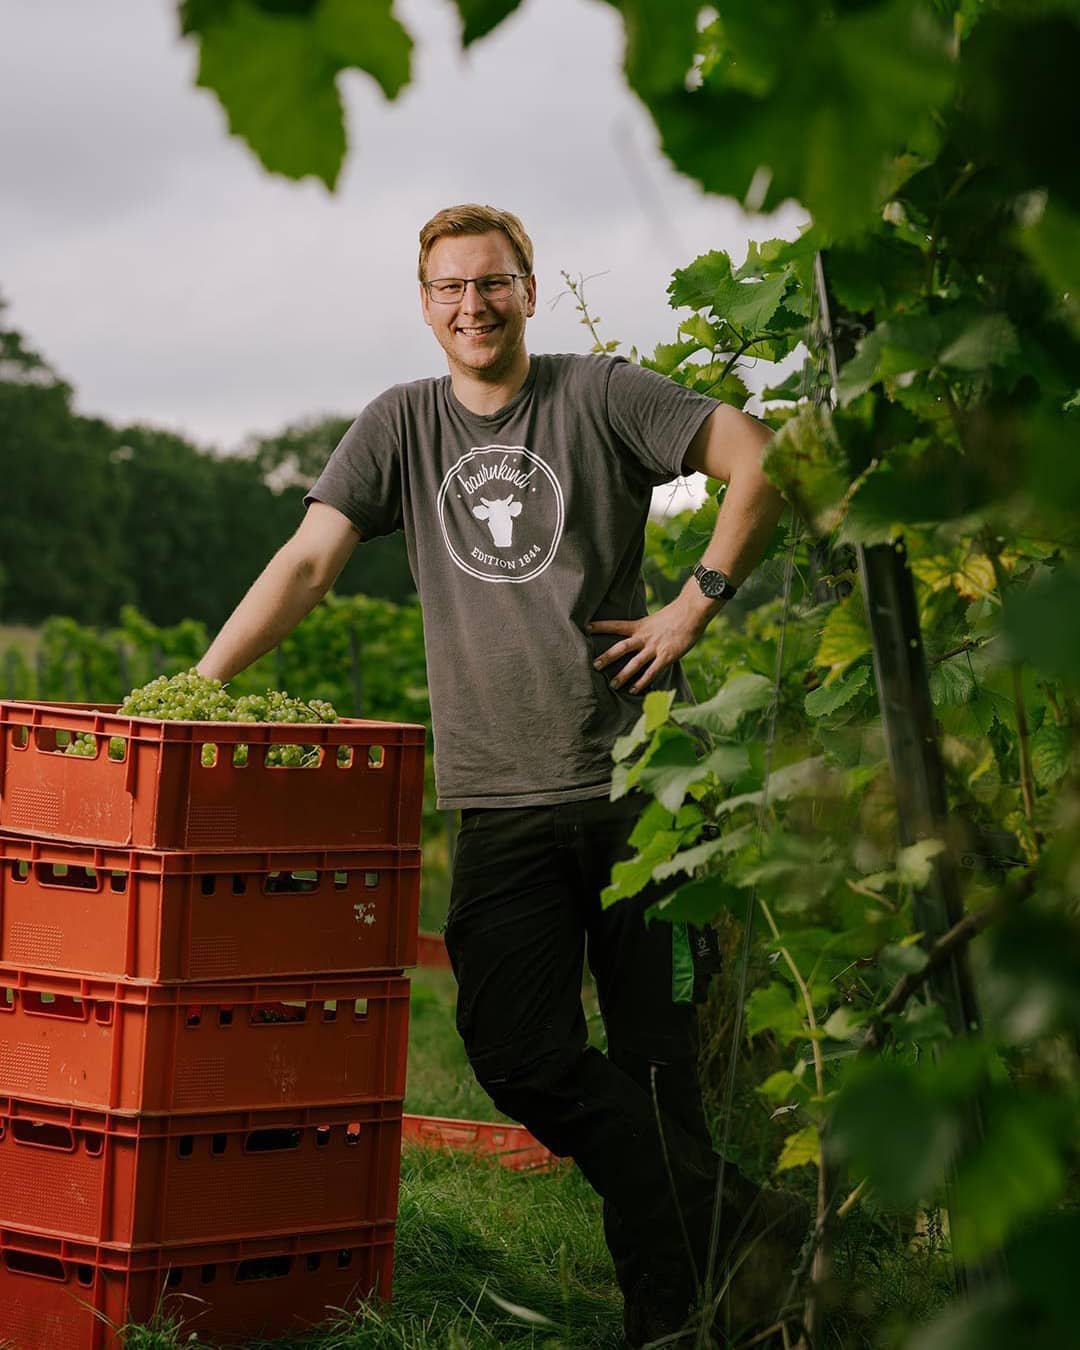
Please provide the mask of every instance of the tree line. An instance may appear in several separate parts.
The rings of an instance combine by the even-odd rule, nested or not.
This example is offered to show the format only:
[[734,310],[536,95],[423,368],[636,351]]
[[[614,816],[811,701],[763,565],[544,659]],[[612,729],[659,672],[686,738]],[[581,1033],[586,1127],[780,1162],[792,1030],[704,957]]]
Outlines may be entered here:
[[[120,424],[75,412],[73,386],[6,321],[6,303],[0,296],[0,452],[7,509],[0,513],[0,622],[35,625],[58,613],[95,625],[115,624],[124,605],[132,605],[156,624],[174,624],[191,617],[213,628],[219,627],[263,566],[303,517],[302,498],[351,420],[343,416],[312,417],[271,436],[249,438],[237,453],[222,454],[203,448],[177,433],[141,423]],[[340,595],[363,593],[401,602],[414,593],[401,535],[371,542],[355,553],[335,586]]]

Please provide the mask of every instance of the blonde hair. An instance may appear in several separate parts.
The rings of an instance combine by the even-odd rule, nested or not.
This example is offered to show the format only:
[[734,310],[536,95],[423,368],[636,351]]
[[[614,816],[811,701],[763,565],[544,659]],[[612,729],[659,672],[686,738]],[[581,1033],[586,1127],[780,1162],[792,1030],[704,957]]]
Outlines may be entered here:
[[436,241],[445,236],[478,235],[499,230],[506,236],[513,248],[524,273],[531,276],[533,269],[533,245],[519,218],[511,213],[486,205],[468,203],[442,209],[423,226],[419,235],[418,278],[423,281],[428,256]]

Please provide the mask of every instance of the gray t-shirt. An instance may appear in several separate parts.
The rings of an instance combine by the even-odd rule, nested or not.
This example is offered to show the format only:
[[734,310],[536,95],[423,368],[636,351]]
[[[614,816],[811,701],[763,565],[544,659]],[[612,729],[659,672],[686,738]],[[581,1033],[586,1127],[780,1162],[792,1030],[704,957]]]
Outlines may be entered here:
[[[689,441],[718,403],[620,358],[601,356],[533,355],[526,383],[497,414],[475,415],[454,396],[448,376],[395,386],[370,402],[343,438],[305,500],[327,502],[351,520],[365,539],[402,529],[422,606],[434,736],[438,806],[445,808],[540,805],[606,795],[610,789],[612,743],[639,718],[643,696],[609,688],[615,669],[593,670],[594,658],[620,638],[584,631],[594,619],[637,618],[648,613],[640,570],[652,488],[680,475]],[[677,665],[656,678],[650,688],[677,688],[682,698],[691,694]]]

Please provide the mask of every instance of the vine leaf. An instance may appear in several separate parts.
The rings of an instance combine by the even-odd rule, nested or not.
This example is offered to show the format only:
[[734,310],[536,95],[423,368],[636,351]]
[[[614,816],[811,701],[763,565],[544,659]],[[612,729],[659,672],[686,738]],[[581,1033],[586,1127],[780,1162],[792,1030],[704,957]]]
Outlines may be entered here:
[[492,30],[519,6],[521,0],[454,0],[463,22],[462,42],[466,47]]
[[236,0],[222,8],[190,3],[182,9],[182,32],[199,40],[200,55],[197,84],[216,93],[225,110],[231,132],[248,142],[267,170],[297,179],[312,174],[333,189],[347,148],[343,108],[335,81],[338,70],[353,65],[373,75],[388,98],[393,98],[409,79],[411,38],[391,13],[391,0],[367,0],[359,7],[350,0],[322,0],[310,15],[268,12],[248,0]]
[[762,462],[766,473],[819,535],[828,533],[838,522],[850,479],[849,465],[828,409],[809,404],[802,407],[767,444]]
[[[896,149],[927,131],[930,112],[947,100],[954,81],[944,34],[922,6],[916,9],[903,0],[836,12],[816,6],[788,7],[766,22],[760,5],[743,2],[724,6],[719,56],[701,88],[688,90],[683,80],[672,80],[667,89],[644,95],[659,130],[664,151],[709,191],[744,198],[754,183],[755,205],[769,211],[787,197],[796,197],[825,229],[841,235],[871,217],[889,186],[889,172]],[[666,0],[650,0],[653,7],[667,9]]]
[[745,746],[721,745],[703,759],[699,759],[695,745],[685,737],[675,741],[669,741],[652,755],[638,777],[638,784],[642,790],[654,796],[664,808],[673,813],[678,810],[688,789],[693,785],[713,776],[723,783],[731,783],[746,772],[750,765],[749,752]]
[[935,1194],[943,1179],[946,1166],[954,1156],[960,1139],[959,1123],[947,1103],[934,1094],[914,1066],[877,1061],[863,1065],[853,1073],[837,1102],[827,1140],[828,1151],[848,1161],[854,1173],[866,1175],[884,1207],[902,1209],[922,1203]]
[[828,668],[825,684],[827,685],[840,678],[850,665],[871,654],[871,638],[861,597],[854,592],[848,599],[831,610],[825,622],[814,659],[814,665]]
[[1068,772],[1070,761],[1070,737],[1068,729],[1052,721],[1045,721],[1031,739],[1032,766],[1037,784],[1045,789],[1051,787]]
[[751,280],[737,280],[733,273],[730,258],[726,252],[715,250],[701,256],[685,269],[677,269],[668,288],[669,301],[673,308],[687,306],[699,310],[708,307],[718,320],[724,320],[737,329],[757,333],[766,327],[778,308],[789,285],[790,275],[787,269],[759,281]]
[[866,685],[869,679],[870,669],[866,665],[855,668],[850,674],[831,684],[824,685],[806,695],[805,704],[806,712],[813,717],[820,717],[828,715],[849,703]]
[[611,883],[601,892],[601,904],[605,909],[620,900],[637,895],[651,880],[655,864],[671,856],[681,841],[681,831],[666,830],[657,832],[638,854],[631,858],[614,864]]
[[746,1022],[747,1034],[752,1037],[766,1031],[772,1032],[783,1045],[806,1035],[802,1014],[789,989],[783,984],[775,981],[764,987],[753,991],[746,1002]]
[[717,876],[709,875],[686,884],[654,904],[646,912],[646,920],[657,918],[672,922],[685,922],[701,926],[706,925],[724,909],[738,915],[743,905],[743,893]]
[[744,717],[767,706],[772,696],[772,682],[764,676],[754,673],[737,675],[725,684],[705,703],[677,709],[676,719],[681,725],[697,727],[714,734],[728,734],[734,732]]
[[994,1249],[1024,1220],[1056,1204],[1064,1188],[1066,1175],[1057,1137],[1062,1130],[1060,1103],[1019,1091],[1011,1100],[996,1100],[988,1114],[987,1133],[978,1149],[961,1164],[956,1181],[956,1203],[951,1232],[960,1256],[971,1261]]
[[817,1165],[819,1158],[819,1137],[817,1128],[811,1124],[786,1137],[785,1141],[775,1168],[777,1173],[808,1164]]
[[1080,565],[1073,563],[1058,568],[1053,574],[1030,586],[1023,595],[1023,604],[1012,604],[1005,613],[1004,623],[1010,646],[1018,658],[1049,674],[1073,677],[1080,674],[1080,624],[1062,621],[1062,616],[1073,616],[1080,610]]

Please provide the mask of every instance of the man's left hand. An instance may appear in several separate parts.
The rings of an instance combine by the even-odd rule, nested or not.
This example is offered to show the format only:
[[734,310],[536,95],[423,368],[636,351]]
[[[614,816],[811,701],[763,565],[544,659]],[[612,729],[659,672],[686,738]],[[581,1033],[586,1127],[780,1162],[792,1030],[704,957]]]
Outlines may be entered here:
[[594,669],[602,670],[626,657],[626,663],[610,682],[613,689],[621,688],[633,679],[630,692],[636,694],[643,692],[659,673],[679,659],[697,642],[719,605],[690,604],[683,594],[664,607],[644,618],[627,620],[597,620],[587,625],[588,632],[595,634],[616,634],[622,639],[611,646],[594,663]]

